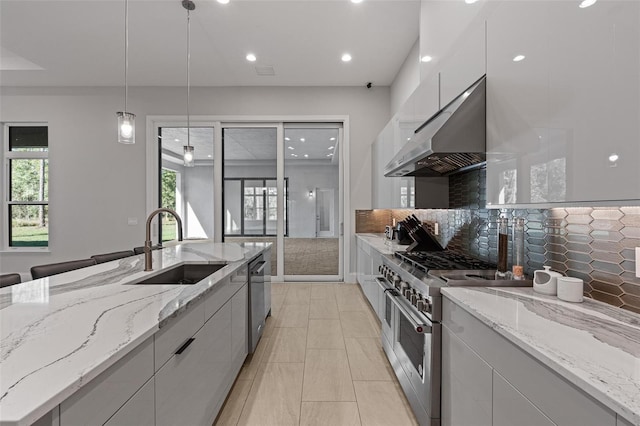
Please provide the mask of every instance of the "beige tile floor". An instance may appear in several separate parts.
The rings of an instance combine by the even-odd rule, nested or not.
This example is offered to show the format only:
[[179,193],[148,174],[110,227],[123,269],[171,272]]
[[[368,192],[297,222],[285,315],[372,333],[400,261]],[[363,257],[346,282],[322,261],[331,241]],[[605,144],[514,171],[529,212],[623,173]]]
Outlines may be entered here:
[[263,426],[306,425],[336,426],[340,425],[389,426],[416,425],[416,420],[383,352],[380,341],[380,325],[357,284],[274,283],[272,287],[272,316],[268,319],[264,334],[254,355],[247,359],[215,425],[259,425]]

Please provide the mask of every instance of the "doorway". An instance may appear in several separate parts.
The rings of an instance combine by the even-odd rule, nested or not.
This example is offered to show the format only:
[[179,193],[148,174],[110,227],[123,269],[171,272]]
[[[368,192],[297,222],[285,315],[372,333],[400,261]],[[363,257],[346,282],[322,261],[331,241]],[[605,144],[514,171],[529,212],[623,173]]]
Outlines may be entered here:
[[[214,172],[214,127],[192,127],[190,131],[189,144],[193,147],[194,157],[193,166],[189,167],[185,166],[183,157],[184,147],[187,143],[187,127],[178,127],[164,126],[158,128],[159,188],[158,206],[175,210],[183,220],[183,235],[185,239],[214,239],[214,190],[213,186]],[[176,225],[175,218],[170,215],[163,214],[158,229],[159,241],[165,242],[176,238]]]
[[316,236],[322,238],[335,237],[335,188],[316,188]]
[[[343,281],[344,255],[349,256],[348,247],[344,247],[343,236],[344,207],[342,154],[343,150],[343,116],[335,122],[288,122],[264,119],[256,121],[220,121],[213,117],[202,117],[192,120],[191,141],[196,153],[196,167],[183,167],[182,156],[186,128],[182,122],[150,117],[147,121],[157,136],[155,145],[148,145],[149,158],[148,168],[154,179],[149,182],[147,200],[148,212],[167,203],[166,199],[174,199],[167,206],[175,208],[183,219],[186,238],[203,238],[225,242],[268,241],[272,243],[272,275],[275,281]],[[171,219],[166,219],[154,229],[154,242],[158,234],[166,241],[176,233]],[[194,173],[202,177],[200,184],[194,183]],[[200,202],[204,209],[195,210],[195,202]]]

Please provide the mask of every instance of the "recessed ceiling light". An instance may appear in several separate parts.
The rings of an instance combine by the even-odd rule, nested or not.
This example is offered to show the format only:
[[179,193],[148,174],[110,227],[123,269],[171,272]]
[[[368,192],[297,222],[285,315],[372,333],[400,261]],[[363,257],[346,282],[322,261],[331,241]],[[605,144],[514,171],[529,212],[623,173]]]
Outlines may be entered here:
[[289,151],[290,150],[294,150],[294,147],[290,146],[288,146]]
[[335,141],[336,139],[337,138],[334,137],[330,138],[330,141]]
[[289,137],[285,137],[285,138],[286,141],[290,141],[290,138]]
[[616,162],[619,158],[619,157],[616,153],[612,153],[609,157],[610,158],[608,158],[610,162]]
[[305,142],[305,138],[300,138],[301,143],[302,142]]
[[357,4],[362,3],[363,0],[351,0],[352,3]]
[[407,137],[407,141],[410,141],[411,139],[411,137]]
[[344,62],[350,62],[352,59],[351,55],[348,53],[346,53],[342,55],[341,60]]
[[328,149],[330,150],[334,148],[334,146],[329,146]]
[[297,154],[292,153],[291,156],[293,157],[297,157]]
[[246,56],[246,60],[250,62],[254,62],[258,59],[257,58],[254,53],[248,53]]
[[477,2],[479,0],[465,0],[465,3],[468,4],[472,4]]
[[210,155],[207,155],[208,158],[212,158],[214,156]]
[[430,56],[428,55],[426,55],[421,57],[421,62],[427,63],[428,62],[432,61],[433,58]]
[[584,0],[579,4],[579,8],[585,8],[589,7],[593,5],[598,1],[596,0]]
[[513,59],[514,62],[519,62],[525,59],[525,56],[523,55],[516,55]]
[[304,154],[304,157],[307,158],[310,156],[308,154]]
[[228,4],[229,2],[229,0],[216,0],[219,2],[217,3],[224,4]]
[[176,142],[180,142],[181,141],[177,138],[173,140]]
[[327,157],[332,157],[333,154],[327,154]]

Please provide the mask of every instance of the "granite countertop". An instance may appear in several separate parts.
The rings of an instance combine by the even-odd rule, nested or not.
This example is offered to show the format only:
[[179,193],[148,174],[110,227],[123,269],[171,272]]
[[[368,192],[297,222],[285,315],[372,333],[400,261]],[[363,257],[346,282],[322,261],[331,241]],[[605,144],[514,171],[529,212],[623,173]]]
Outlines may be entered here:
[[464,309],[514,344],[633,424],[640,425],[640,317],[636,314],[590,299],[585,299],[584,303],[571,303],[562,301],[553,296],[547,296],[536,293],[530,288],[523,289],[507,288],[502,289],[450,287],[441,289],[442,294]]
[[398,244],[386,238],[383,233],[378,234],[374,233],[360,233],[355,236],[361,239],[368,244],[373,248],[382,254],[392,254],[397,251],[404,251],[409,245],[404,245]]
[[[49,411],[140,344],[194,302],[202,298],[224,278],[231,275],[253,258],[268,248],[271,243],[215,243],[208,241],[182,243],[153,252],[153,271],[144,272],[144,255],[138,255],[0,289],[0,424],[30,424]],[[195,285],[126,285],[184,263],[228,263],[224,267],[207,279]]]

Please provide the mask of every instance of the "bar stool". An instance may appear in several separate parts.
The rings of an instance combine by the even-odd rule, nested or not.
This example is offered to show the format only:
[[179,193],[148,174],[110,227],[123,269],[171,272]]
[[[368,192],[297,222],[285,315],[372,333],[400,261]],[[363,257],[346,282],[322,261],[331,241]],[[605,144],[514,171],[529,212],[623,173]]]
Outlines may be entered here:
[[125,251],[121,251],[103,254],[95,255],[91,256],[91,258],[95,259],[98,264],[104,263],[110,261],[124,258],[136,255],[133,250],[127,250]]
[[10,286],[12,285],[21,283],[21,278],[20,274],[16,273],[8,273],[10,274],[6,274],[0,275],[0,288]]
[[34,266],[30,269],[33,279],[42,278],[90,266],[96,265],[97,263],[95,259],[92,258],[86,259],[63,262],[58,263]]

